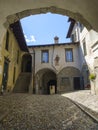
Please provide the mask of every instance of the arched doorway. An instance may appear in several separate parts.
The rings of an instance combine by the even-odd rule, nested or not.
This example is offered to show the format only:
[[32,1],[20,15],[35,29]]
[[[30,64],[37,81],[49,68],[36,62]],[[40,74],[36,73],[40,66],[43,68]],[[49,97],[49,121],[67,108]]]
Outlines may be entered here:
[[54,88],[54,93],[57,93],[57,82],[56,73],[50,69],[43,69],[39,71],[38,71],[36,75],[36,86],[35,84],[36,88],[36,93],[47,94],[51,94],[51,88],[54,87],[53,90]]
[[23,54],[22,60],[21,71],[24,72],[31,72],[32,70],[32,59],[31,55],[27,54],[25,54],[24,56]]
[[59,87],[58,90],[61,92],[66,92],[75,90],[79,90],[82,89],[81,82],[81,75],[80,70],[74,67],[73,67],[69,66],[71,67],[66,67],[61,70],[58,75],[58,83],[57,83]]

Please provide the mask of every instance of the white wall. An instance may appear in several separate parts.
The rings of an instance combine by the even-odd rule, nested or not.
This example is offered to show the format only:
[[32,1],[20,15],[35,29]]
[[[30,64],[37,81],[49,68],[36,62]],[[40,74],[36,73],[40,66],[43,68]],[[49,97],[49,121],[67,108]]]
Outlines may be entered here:
[[[80,61],[79,56],[78,45],[59,45],[61,46],[55,45],[57,46],[52,47],[54,46],[37,47],[35,47],[34,51],[35,49],[35,73],[36,73],[40,70],[46,68],[52,69],[53,70],[57,73],[58,73],[65,67],[72,66],[80,70]],[[73,48],[73,62],[66,62],[65,59],[65,48]],[[49,50],[49,63],[41,63],[41,50]],[[59,65],[55,65],[55,59],[56,55],[58,55],[60,59],[59,60]],[[30,48],[29,50],[31,50]]]
[[[92,47],[98,40],[98,33],[93,30],[88,31],[85,27],[82,32],[81,34],[80,32],[80,47],[82,51],[80,51],[81,60],[81,64],[82,66],[84,62],[88,65],[91,70],[95,69],[94,68],[94,58],[98,56],[98,49],[95,51],[94,51],[98,46],[97,44],[93,49]],[[84,56],[83,51],[83,39],[85,39],[86,44],[87,54],[88,55]]]

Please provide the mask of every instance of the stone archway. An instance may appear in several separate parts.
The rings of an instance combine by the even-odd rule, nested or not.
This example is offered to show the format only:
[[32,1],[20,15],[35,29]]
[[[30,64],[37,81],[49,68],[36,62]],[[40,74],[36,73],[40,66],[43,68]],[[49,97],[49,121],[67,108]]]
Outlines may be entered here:
[[[55,0],[50,1],[48,0],[29,0],[29,2],[26,0],[21,0],[18,4],[17,0],[10,0],[10,2],[9,2],[6,0],[5,1],[1,0],[0,3],[0,13],[1,11],[0,20],[0,43],[2,44],[4,36],[6,32],[6,28],[9,28],[10,24],[14,23],[14,22],[18,21],[22,18],[26,17],[27,16],[38,14],[47,13],[49,12],[64,15],[64,16],[66,15],[76,20],[76,21],[80,21],[82,23],[89,29],[95,29],[93,30],[98,31],[98,16],[97,18],[98,7],[97,9],[98,2],[97,0],[93,0],[93,2],[88,0],[81,0],[83,1],[74,0],[74,3],[73,0],[59,0],[61,1]],[[1,48],[1,44],[0,46]]]
[[48,12],[56,14],[60,14],[64,16],[68,16],[76,20],[77,21],[79,21],[83,24],[89,29],[93,28],[92,27],[92,25],[84,18],[83,18],[81,14],[72,12],[70,9],[65,9],[54,6],[50,6],[50,7],[47,6],[45,7],[38,8],[25,10],[21,12],[20,12],[7,16],[7,19],[5,23],[4,24],[5,26],[9,24],[11,24],[17,21],[18,21],[23,18],[31,15],[42,14],[48,13]]
[[80,1],[74,0],[74,3],[73,0],[59,0],[61,1],[55,0],[50,1],[48,0],[33,0],[29,0],[29,2],[25,0],[20,0],[22,1],[18,3],[17,0],[10,0],[9,4],[7,0],[4,1],[2,0],[0,2],[0,12],[4,12],[0,17],[1,20],[4,20],[6,17],[9,23],[10,22],[12,23],[24,17],[34,14],[39,14],[49,12],[65,15],[69,16],[75,19],[81,21],[84,25],[84,21],[88,21],[86,22],[92,27],[98,30],[97,24],[98,22],[98,18],[94,16],[97,16],[98,8],[97,9],[98,1],[96,0],[92,1],[94,2],[88,0],[84,0]]
[[73,67],[69,66],[71,67],[66,67],[61,70],[58,74],[58,78],[57,83],[59,93],[60,92],[64,92],[76,90],[82,89],[81,82],[81,75],[80,70],[74,67]]
[[35,77],[36,82],[35,89],[36,89],[36,93],[45,94],[50,94],[50,88],[51,90],[50,86],[54,86],[55,88],[54,89],[54,93],[57,93],[57,82],[56,73],[50,69],[46,68],[45,68],[41,70],[39,70],[36,74],[36,79]]
[[22,57],[21,71],[22,72],[32,72],[32,59],[31,55],[27,54],[24,54]]

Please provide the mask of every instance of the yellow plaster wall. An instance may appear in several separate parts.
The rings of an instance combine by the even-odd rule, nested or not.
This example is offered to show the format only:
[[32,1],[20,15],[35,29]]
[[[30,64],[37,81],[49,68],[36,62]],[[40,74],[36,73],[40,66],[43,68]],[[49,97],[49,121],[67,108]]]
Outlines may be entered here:
[[[8,76],[7,87],[6,91],[7,90],[11,91],[13,89],[15,82],[17,79],[21,71],[21,67],[22,55],[24,52],[21,51],[14,35],[11,30],[8,30],[9,34],[9,41],[8,52],[5,48],[6,40],[6,35],[5,35],[2,46],[1,50],[0,65],[0,89],[2,86],[3,72],[4,66],[4,62],[5,56],[8,60],[9,58],[10,63],[9,61]],[[13,83],[14,68],[14,67],[16,68],[15,76],[15,80]],[[19,50],[19,59],[17,64],[17,54]]]

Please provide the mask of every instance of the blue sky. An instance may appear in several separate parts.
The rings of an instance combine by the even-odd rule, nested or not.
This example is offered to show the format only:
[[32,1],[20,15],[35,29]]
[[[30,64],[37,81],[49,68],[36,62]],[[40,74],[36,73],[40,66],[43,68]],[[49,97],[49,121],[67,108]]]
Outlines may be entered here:
[[59,42],[61,43],[70,42],[70,40],[68,39],[66,39],[66,35],[68,31],[69,25],[68,21],[68,17],[66,16],[56,14],[48,13],[47,14],[31,15],[33,16],[26,17],[22,19],[21,18],[21,23],[26,40],[28,46],[29,45],[37,45],[46,44],[50,44],[54,43],[54,37],[57,36],[59,37]]

